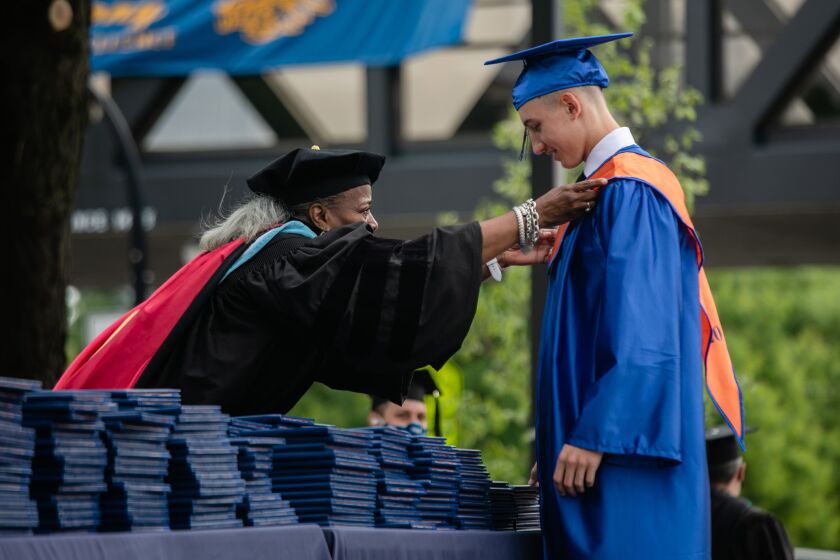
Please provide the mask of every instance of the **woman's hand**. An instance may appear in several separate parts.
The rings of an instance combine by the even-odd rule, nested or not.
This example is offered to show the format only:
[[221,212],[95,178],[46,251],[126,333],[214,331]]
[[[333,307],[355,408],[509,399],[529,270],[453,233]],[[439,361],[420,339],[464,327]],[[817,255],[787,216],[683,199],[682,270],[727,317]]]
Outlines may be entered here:
[[497,257],[498,262],[502,267],[530,265],[547,263],[557,234],[556,229],[544,229],[539,232],[539,237],[537,242],[533,249],[527,253],[523,253],[518,246],[510,249],[506,251]]
[[592,209],[599,194],[597,189],[607,184],[607,179],[594,179],[563,186],[554,187],[535,201],[540,219],[540,225],[544,227],[551,227],[563,224],[583,216],[587,211]]
[[530,472],[528,483],[529,486],[539,486],[538,473],[538,464],[535,462]]
[[[591,210],[598,195],[596,189],[607,184],[607,180],[597,179],[553,188],[535,201],[540,220],[540,227],[553,227],[577,218],[585,214],[587,209]],[[482,235],[482,262],[487,262],[515,244],[518,238],[517,223],[514,212],[510,211],[500,216],[479,222]],[[544,259],[547,253],[540,253]]]

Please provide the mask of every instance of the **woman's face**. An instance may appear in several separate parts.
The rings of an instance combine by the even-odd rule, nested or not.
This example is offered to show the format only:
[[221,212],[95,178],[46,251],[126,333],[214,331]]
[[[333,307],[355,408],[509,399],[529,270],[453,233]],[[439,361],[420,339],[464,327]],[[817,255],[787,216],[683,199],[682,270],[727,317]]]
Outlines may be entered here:
[[342,193],[335,204],[329,207],[318,204],[314,205],[310,208],[310,216],[314,224],[322,230],[327,231],[346,225],[365,221],[375,232],[378,228],[378,223],[372,213],[372,190],[370,185],[362,185]]

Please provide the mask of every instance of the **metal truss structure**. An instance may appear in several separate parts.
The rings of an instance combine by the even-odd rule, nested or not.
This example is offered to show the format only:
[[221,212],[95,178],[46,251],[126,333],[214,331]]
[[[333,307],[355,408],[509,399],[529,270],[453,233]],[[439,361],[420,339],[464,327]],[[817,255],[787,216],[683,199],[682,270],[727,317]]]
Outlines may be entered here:
[[[711,193],[697,201],[696,220],[711,266],[840,263],[840,180],[833,164],[840,159],[839,129],[819,127],[787,128],[775,125],[779,113],[796,94],[835,41],[840,30],[840,2],[806,0],[790,21],[785,22],[762,0],[693,0],[686,2],[686,78],[707,98],[698,122],[704,138],[701,148],[707,159]],[[454,211],[466,218],[502,172],[500,152],[493,147],[488,136],[460,135],[448,141],[408,142],[399,138],[401,71],[399,67],[366,69],[367,140],[358,146],[389,155],[388,173],[377,189],[377,215],[386,234],[407,238],[430,229],[441,211]],[[237,77],[233,81],[269,127],[288,139],[288,130],[300,130],[300,141],[267,149],[202,152],[142,153],[144,198],[152,208],[154,227],[148,234],[149,283],[159,283],[183,263],[183,249],[196,231],[200,214],[208,215],[219,203],[223,185],[230,184],[229,201],[241,197],[245,178],[279,153],[305,142],[304,131],[263,77]],[[121,155],[104,123],[89,126],[78,208],[94,214],[80,217],[96,226],[73,235],[72,282],[78,286],[105,287],[131,283],[126,230],[103,225],[112,214],[128,206]],[[110,93],[124,115],[139,146],[185,83],[183,78],[113,79]],[[775,33],[775,40],[767,45],[761,61],[731,100],[721,96],[723,10],[732,14],[747,33]],[[559,30],[557,3],[550,0],[533,0],[530,44],[550,40]],[[533,182],[537,194],[554,182],[550,162],[534,159]],[[542,280],[535,278],[535,294],[543,293]],[[652,6],[669,0],[648,0]]]

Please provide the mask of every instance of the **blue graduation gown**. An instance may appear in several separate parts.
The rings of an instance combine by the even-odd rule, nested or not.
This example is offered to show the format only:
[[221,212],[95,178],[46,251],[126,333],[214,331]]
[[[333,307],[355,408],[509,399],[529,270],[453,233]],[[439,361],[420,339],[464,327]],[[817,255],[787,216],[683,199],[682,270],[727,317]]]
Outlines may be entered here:
[[[607,184],[592,214],[570,226],[549,272],[550,280],[543,320],[537,391],[537,454],[542,505],[541,510],[545,557],[556,559],[708,559],[710,554],[709,488],[705,454],[698,270],[694,242],[664,196],[640,180],[616,179]],[[556,461],[564,443],[605,453],[594,486],[578,497],[561,497],[552,481]]]

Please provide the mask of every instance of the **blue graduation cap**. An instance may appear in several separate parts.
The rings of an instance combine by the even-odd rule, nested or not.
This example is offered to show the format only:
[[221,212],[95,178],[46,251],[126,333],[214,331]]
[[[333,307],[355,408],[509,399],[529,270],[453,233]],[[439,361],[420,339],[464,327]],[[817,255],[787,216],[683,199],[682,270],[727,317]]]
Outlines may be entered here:
[[604,88],[608,86],[609,79],[601,63],[588,49],[594,46],[631,36],[631,32],[557,40],[498,58],[486,61],[485,65],[495,64],[522,59],[525,65],[512,90],[514,108],[518,109],[532,99],[560,90],[576,87],[594,85]]

